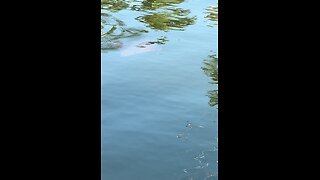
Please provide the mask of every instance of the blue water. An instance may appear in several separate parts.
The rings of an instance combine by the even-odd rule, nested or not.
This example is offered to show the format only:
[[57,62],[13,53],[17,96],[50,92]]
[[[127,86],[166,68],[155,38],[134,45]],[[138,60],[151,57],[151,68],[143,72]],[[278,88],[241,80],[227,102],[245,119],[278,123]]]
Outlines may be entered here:
[[[134,19],[144,13],[139,11],[134,11],[127,9],[111,13],[115,17],[125,22],[128,27],[147,29],[149,32],[136,37],[122,39],[122,48],[101,53],[101,84],[102,92],[101,97],[102,163],[102,180],[174,180],[191,179],[195,180],[212,179],[217,179],[217,161],[217,137],[218,115],[217,108],[208,106],[207,92],[213,89],[213,85],[208,83],[209,79],[200,68],[204,66],[203,60],[213,53],[217,54],[217,26],[209,27],[208,21],[205,17],[205,10],[208,6],[217,5],[217,0],[189,0],[174,6],[192,11],[188,16],[198,16],[195,24],[186,26],[184,31],[174,30],[164,31],[152,29]],[[150,48],[140,52],[134,45],[147,41],[154,40],[165,35],[169,41],[162,45],[155,45]]]

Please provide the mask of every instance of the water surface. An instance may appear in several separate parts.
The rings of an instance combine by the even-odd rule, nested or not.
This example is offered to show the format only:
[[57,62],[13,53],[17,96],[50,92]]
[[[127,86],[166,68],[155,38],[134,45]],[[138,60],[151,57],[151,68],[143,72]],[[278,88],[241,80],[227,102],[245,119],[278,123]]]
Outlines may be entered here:
[[218,115],[216,106],[210,106],[208,93],[217,88],[215,84],[211,84],[211,71],[206,73],[206,60],[217,56],[217,26],[216,17],[212,12],[212,6],[217,6],[217,0],[163,0],[135,1],[106,0],[101,11],[104,22],[102,32],[106,35],[102,46],[101,57],[101,84],[102,92],[101,96],[102,150],[102,180],[168,180],[191,179],[195,180],[212,179],[217,179],[217,149],[217,131]]

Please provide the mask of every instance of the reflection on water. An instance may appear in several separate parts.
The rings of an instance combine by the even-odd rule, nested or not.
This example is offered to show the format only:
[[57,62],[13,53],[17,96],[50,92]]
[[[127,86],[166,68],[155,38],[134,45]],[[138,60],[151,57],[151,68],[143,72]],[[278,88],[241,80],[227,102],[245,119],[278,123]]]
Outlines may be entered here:
[[183,2],[185,1],[183,0],[149,0],[147,1],[142,1],[142,4],[141,9],[144,10],[154,10],[165,7],[170,6],[171,6],[182,3]]
[[101,21],[102,93],[101,97],[102,109],[102,180],[134,179],[149,180],[199,180],[218,179],[218,162],[217,109],[212,107],[218,105],[218,68],[217,43],[218,9],[216,0],[101,0]]
[[184,30],[184,27],[191,25],[195,23],[196,17],[187,17],[187,16],[190,12],[189,10],[177,9],[173,9],[167,8],[166,10],[161,13],[151,12],[147,15],[141,16],[136,19],[144,23],[149,27],[158,30],[168,31],[169,30]]
[[[153,0],[143,1],[135,0],[131,1],[119,0],[101,0],[101,9],[111,13],[113,13],[130,8],[129,2],[133,2],[138,3],[133,5],[130,9],[134,11],[142,11],[146,14],[136,17],[136,21],[137,20],[143,23],[148,27],[153,29],[165,31],[172,30],[184,30],[185,27],[191,25],[195,23],[196,17],[188,17],[190,10],[176,7],[172,6],[184,2],[184,0]],[[137,36],[147,31],[143,29],[134,29],[126,27],[126,24],[122,21],[113,17],[113,16],[107,13],[103,12],[101,15],[101,49],[105,50],[112,49],[117,49],[122,47],[121,43],[118,39],[124,38],[132,36]],[[167,41],[155,41],[162,44]]]
[[143,33],[147,33],[148,31],[141,29],[130,28],[126,26],[126,24],[122,21],[118,19],[107,13],[101,13],[101,49],[103,50],[112,49],[116,49],[122,47],[122,45],[120,39],[137,36],[141,35]]
[[[218,84],[218,57],[217,59],[216,55],[210,55],[209,54],[208,59],[207,58],[204,62],[205,66],[203,67],[202,68],[205,74],[209,77],[211,81],[208,83],[216,85]],[[208,91],[208,95],[210,99],[209,104],[211,106],[219,105],[218,104],[218,90],[216,89],[217,90],[212,90]]]
[[129,4],[124,0],[101,0],[101,9],[103,9],[108,10],[112,12],[116,12],[127,8],[129,7]]
[[206,18],[212,22],[208,24],[208,26],[213,27],[215,25],[217,25],[218,21],[218,7],[216,6],[208,6],[210,7],[206,8],[206,14],[205,18]]
[[143,11],[147,14],[136,18],[138,20],[143,23],[145,23],[147,27],[149,27],[153,29],[165,31],[172,30],[184,30],[185,26],[191,25],[195,23],[196,18],[195,16],[191,17],[187,17],[190,13],[190,9],[186,9],[180,8],[173,6],[184,2],[184,0],[151,0],[147,1],[142,1],[141,5],[140,6],[136,5],[134,6],[134,10]]

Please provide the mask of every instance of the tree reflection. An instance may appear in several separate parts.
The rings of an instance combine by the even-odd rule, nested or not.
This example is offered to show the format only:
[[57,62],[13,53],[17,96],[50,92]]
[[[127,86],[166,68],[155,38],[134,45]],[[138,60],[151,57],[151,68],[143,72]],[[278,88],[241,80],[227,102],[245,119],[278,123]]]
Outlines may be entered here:
[[185,1],[186,0],[146,0],[142,2],[142,4],[141,9],[146,10],[154,10],[168,6],[172,6],[178,4],[179,4]]
[[[152,29],[164,31],[174,30],[178,30],[183,31],[186,27],[195,23],[197,17],[188,17],[190,10],[176,7],[176,5],[181,4],[185,0],[101,0],[101,10],[104,10],[104,13],[101,13],[101,49],[113,49],[121,47],[121,43],[119,39],[127,37],[140,35],[140,34],[148,31],[136,29],[126,27],[126,23],[122,21],[113,17],[111,14],[122,10],[127,9],[134,11],[143,11],[144,15],[134,18],[143,23],[148,27]],[[151,44],[164,44],[169,40],[160,38],[158,40],[153,42],[148,42]]]
[[218,21],[218,6],[208,6],[210,7],[206,8],[206,14],[205,18],[211,21],[211,23],[207,26],[214,27],[212,26],[217,25]]
[[129,37],[138,36],[144,33],[148,32],[148,31],[141,29],[130,28],[126,26],[126,24],[122,21],[118,19],[107,13],[101,13],[101,48],[102,50],[115,49],[122,47],[122,43],[118,40]]
[[154,29],[163,31],[176,30],[184,30],[184,28],[195,23],[196,17],[188,17],[190,10],[176,7],[176,5],[181,4],[185,0],[143,0],[140,5],[135,5],[130,9],[137,11],[142,11],[146,13],[146,15],[140,16],[135,19],[143,23],[148,27]]
[[187,12],[189,10],[173,9],[169,11],[161,13],[150,13],[149,15],[141,16],[137,18],[136,19],[144,23],[149,27],[153,29],[166,31],[171,30],[184,30],[185,26],[191,25],[195,23],[196,17],[192,17],[190,18],[179,14],[179,13],[183,12]]
[[[106,10],[112,12],[117,12],[126,9],[130,9],[136,11],[142,11],[146,13],[146,15],[143,15],[136,18],[139,21],[143,23],[148,27],[153,29],[165,31],[172,30],[184,30],[185,27],[191,25],[195,23],[196,17],[188,17],[191,10],[175,7],[186,0],[101,0],[101,9]],[[132,6],[129,8],[131,2]]]
[[112,12],[116,12],[127,8],[129,7],[129,4],[124,0],[101,0],[101,9],[103,9],[108,10]]
[[[218,59],[216,55],[214,54],[210,54],[207,59],[204,60],[204,67],[202,67],[202,69],[204,72],[210,79],[209,83],[216,85],[217,88],[218,84]],[[205,14],[207,15],[204,17],[210,21],[208,25],[210,27],[214,27],[214,25],[217,25],[218,21],[218,6],[210,6],[206,8],[206,10]],[[212,90],[208,91],[209,103],[210,106],[214,106],[218,105],[218,89],[214,89],[216,90]]]
[[[207,59],[204,60],[204,67],[202,67],[202,69],[204,72],[210,79],[209,83],[212,84],[218,85],[218,59],[216,55],[209,55]],[[209,101],[209,105],[212,106],[218,105],[218,90],[211,90],[209,91],[208,92],[208,96],[210,100]]]

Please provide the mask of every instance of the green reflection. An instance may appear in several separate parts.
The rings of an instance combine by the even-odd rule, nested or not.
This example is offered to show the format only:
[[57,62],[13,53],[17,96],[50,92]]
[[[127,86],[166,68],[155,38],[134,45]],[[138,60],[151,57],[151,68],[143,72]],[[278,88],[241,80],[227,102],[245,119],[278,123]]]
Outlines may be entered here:
[[[204,60],[204,62],[205,66],[201,68],[204,72],[210,79],[209,83],[216,85],[218,85],[218,60],[217,56],[212,54],[213,55],[209,55],[208,58]],[[218,24],[218,6],[209,6],[206,10],[205,14],[207,15],[204,17],[210,21],[208,25],[208,26],[213,27]],[[209,103],[210,106],[214,106],[218,105],[218,90],[216,89],[217,90],[212,90],[208,91]]]
[[[122,21],[113,17],[111,14],[125,9],[136,11],[143,11],[144,15],[134,18],[147,26],[152,29],[164,31],[174,30],[178,30],[183,31],[186,27],[195,23],[197,17],[187,17],[191,12],[187,9],[179,8],[175,6],[178,5],[186,0],[101,0],[101,9],[108,13],[101,13],[101,49],[116,49],[122,47],[121,43],[119,40],[123,38],[140,35],[140,34],[148,31],[143,30],[134,29],[126,27],[125,23]],[[148,42],[151,44],[164,44],[169,40],[160,38],[158,40],[153,42]]]
[[116,12],[127,8],[129,7],[129,4],[124,0],[101,0],[101,9],[103,9],[108,10],[112,12]]
[[183,0],[146,0],[142,2],[142,4],[141,9],[146,10],[155,10],[163,7],[177,5],[175,4],[179,4],[185,1]]
[[140,4],[136,4],[131,7],[131,10],[138,11],[142,11],[146,14],[135,18],[139,21],[143,23],[148,27],[154,29],[163,31],[176,30],[184,30],[186,26],[191,25],[195,23],[196,17],[188,17],[190,10],[177,7],[176,6],[186,0],[143,0]]
[[211,21],[211,23],[207,26],[213,27],[211,26],[217,25],[218,21],[218,6],[208,6],[210,7],[206,8],[206,14],[205,18]]
[[102,50],[115,49],[121,48],[122,46],[120,39],[136,36],[138,36],[144,33],[148,32],[148,31],[141,29],[130,28],[126,26],[126,24],[122,21],[118,19],[107,13],[101,13],[101,48]]
[[147,15],[141,16],[137,18],[136,19],[143,23],[144,23],[149,27],[153,29],[165,31],[172,30],[184,30],[186,26],[192,25],[195,23],[196,17],[187,17],[187,16],[190,12],[190,10],[187,10],[179,8],[167,8],[166,11],[160,12],[162,13],[153,12]]
[[[218,85],[218,59],[216,55],[209,55],[207,59],[204,60],[204,67],[202,67],[202,69],[204,72],[210,79],[209,83],[212,84]],[[208,90],[209,104],[210,106],[214,106],[218,105],[218,90],[210,90],[209,92]]]

